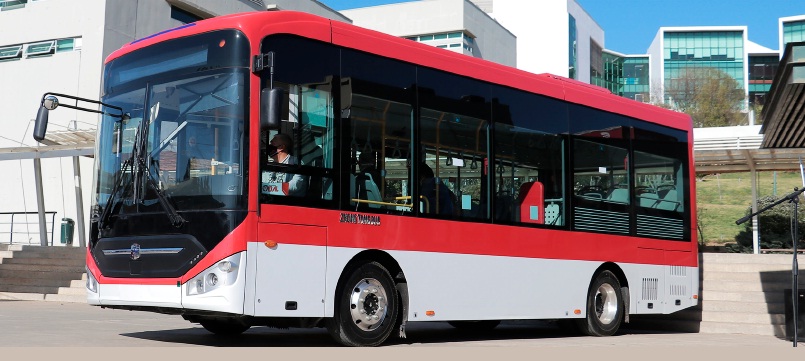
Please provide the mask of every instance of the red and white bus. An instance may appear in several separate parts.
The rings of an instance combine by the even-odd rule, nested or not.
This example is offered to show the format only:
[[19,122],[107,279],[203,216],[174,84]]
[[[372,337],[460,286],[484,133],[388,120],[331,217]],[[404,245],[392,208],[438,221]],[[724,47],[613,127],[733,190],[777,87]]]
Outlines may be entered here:
[[344,345],[380,345],[391,333],[403,335],[407,322],[447,321],[459,328],[493,328],[500,320],[525,319],[573,320],[587,335],[612,336],[631,314],[667,314],[697,305],[699,284],[694,199],[692,122],[688,116],[612,95],[606,90],[553,75],[531,73],[304,13],[276,11],[232,15],[196,22],[127,44],[106,59],[103,83],[103,111],[122,115],[104,115],[98,130],[93,215],[87,257],[89,303],[103,307],[177,314],[218,334],[238,334],[253,326],[324,327]]

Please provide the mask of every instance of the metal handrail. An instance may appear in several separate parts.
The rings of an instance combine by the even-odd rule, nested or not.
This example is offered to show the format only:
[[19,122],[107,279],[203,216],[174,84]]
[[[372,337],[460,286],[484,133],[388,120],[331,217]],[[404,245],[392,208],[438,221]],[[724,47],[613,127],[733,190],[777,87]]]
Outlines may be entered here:
[[764,137],[761,134],[756,136],[739,136],[719,138],[695,139],[694,142],[694,150],[721,150],[744,149],[759,149]]
[[[9,232],[0,231],[0,234],[5,233],[9,233],[9,244],[13,244],[14,228],[15,220],[15,216],[20,215],[35,215],[39,212],[0,212],[0,216],[10,216],[10,223],[0,222],[0,224],[10,224]],[[46,211],[45,214],[51,216],[50,245],[52,247],[55,231],[55,216],[57,212],[50,211]],[[33,222],[28,221],[27,217],[23,223],[24,224],[38,224],[38,219]],[[30,234],[32,233],[39,234],[37,227],[37,231],[33,232],[25,231],[27,232],[16,232],[19,233],[26,233]]]

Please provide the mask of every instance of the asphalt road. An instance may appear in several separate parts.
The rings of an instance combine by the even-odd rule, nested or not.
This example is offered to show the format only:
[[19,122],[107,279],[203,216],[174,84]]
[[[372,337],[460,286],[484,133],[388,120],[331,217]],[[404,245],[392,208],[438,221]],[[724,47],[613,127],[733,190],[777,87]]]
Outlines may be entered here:
[[[181,317],[143,312],[104,309],[84,304],[34,301],[0,301],[0,359],[5,359],[3,351],[28,355],[54,351],[57,357],[72,353],[83,356],[84,348],[138,350],[134,352],[116,352],[116,359],[143,359],[150,354],[164,355],[171,348],[180,348],[179,354],[212,357],[223,349],[229,350],[227,360],[232,356],[232,351],[251,353],[269,348],[274,356],[289,354],[313,356],[305,359],[330,358],[361,359],[355,353],[370,355],[379,349],[360,350],[338,347],[324,329],[278,329],[256,326],[236,338],[222,338],[209,333],[198,325],[184,321]],[[539,321],[502,322],[492,333],[476,334],[461,332],[442,322],[410,323],[407,332],[409,338],[392,340],[384,348],[382,360],[398,357],[408,359],[447,351],[450,357],[492,359],[501,355],[526,356],[539,349],[540,355],[552,354],[558,356],[591,354],[606,359],[608,355],[620,360],[632,356],[636,359],[699,359],[693,354],[713,352],[720,358],[733,351],[740,356],[758,355],[753,360],[765,360],[771,352],[796,355],[800,358],[805,354],[805,343],[795,349],[790,341],[769,336],[726,334],[671,333],[667,332],[625,328],[614,337],[587,337],[568,332],[551,323]]]

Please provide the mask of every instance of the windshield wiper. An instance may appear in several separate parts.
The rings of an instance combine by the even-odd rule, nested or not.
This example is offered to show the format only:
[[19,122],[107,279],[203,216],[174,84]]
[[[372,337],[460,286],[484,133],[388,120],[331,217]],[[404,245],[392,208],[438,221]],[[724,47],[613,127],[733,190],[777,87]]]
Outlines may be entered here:
[[143,173],[146,173],[145,183],[155,191],[158,200],[173,226],[177,228],[181,227],[186,221],[175,209],[171,204],[152,176],[148,164],[145,160],[145,155],[147,151],[148,127],[149,123],[156,119],[160,104],[158,102],[151,108],[148,123],[144,119],[140,122],[138,131],[135,135],[134,146],[132,150],[132,156],[136,162],[134,169],[134,186],[133,199],[140,203],[145,196],[145,189],[140,197],[138,190],[142,182]]
[[121,168],[120,175],[116,182],[103,210],[97,220],[99,229],[104,229],[111,217],[112,213],[112,209],[115,205],[117,200],[117,195],[124,187],[124,180],[127,168],[131,168],[133,163],[134,155],[132,154],[123,164]]
[[147,164],[141,155],[136,156],[140,171],[138,173],[144,172],[147,174],[146,178],[146,182],[154,191],[161,206],[168,216],[172,225],[177,228],[181,227],[186,221],[175,209],[170,203],[162,190],[158,186],[158,185],[152,176]]
[[[142,192],[138,191],[143,182],[142,179],[143,173],[147,173],[145,181],[145,185],[153,189],[161,206],[167,215],[172,225],[177,228],[181,227],[186,221],[176,210],[170,203],[164,193],[159,187],[151,175],[148,165],[144,158],[144,153],[148,150],[146,149],[148,128],[148,122],[142,120],[139,125],[139,128],[135,135],[131,156],[124,162],[121,168],[120,175],[113,189],[106,206],[101,213],[99,220],[99,228],[105,228],[110,220],[119,194],[126,184],[124,182],[126,171],[130,169],[132,174],[131,181],[133,188],[132,196],[134,203],[141,203],[145,195],[145,191]],[[152,108],[152,112],[158,111],[158,104]]]

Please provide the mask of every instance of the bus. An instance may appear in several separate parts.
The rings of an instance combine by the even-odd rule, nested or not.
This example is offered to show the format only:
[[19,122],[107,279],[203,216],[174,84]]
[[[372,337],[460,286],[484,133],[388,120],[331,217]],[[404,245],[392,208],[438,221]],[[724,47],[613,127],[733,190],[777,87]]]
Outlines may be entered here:
[[[592,336],[612,336],[632,315],[673,313],[698,304],[699,281],[694,202],[692,120],[686,115],[616,96],[605,89],[555,75],[531,73],[301,12],[268,11],[224,16],[192,23],[131,42],[105,60],[96,147],[92,214],[86,262],[88,303],[99,307],[176,314],[218,335],[237,335],[254,326],[325,328],[340,345],[379,346],[391,336],[404,337],[407,323],[443,321],[462,329],[492,329],[504,320],[558,320]],[[43,138],[47,120],[37,117],[35,137]],[[52,95],[45,95],[40,109],[53,109]]]

